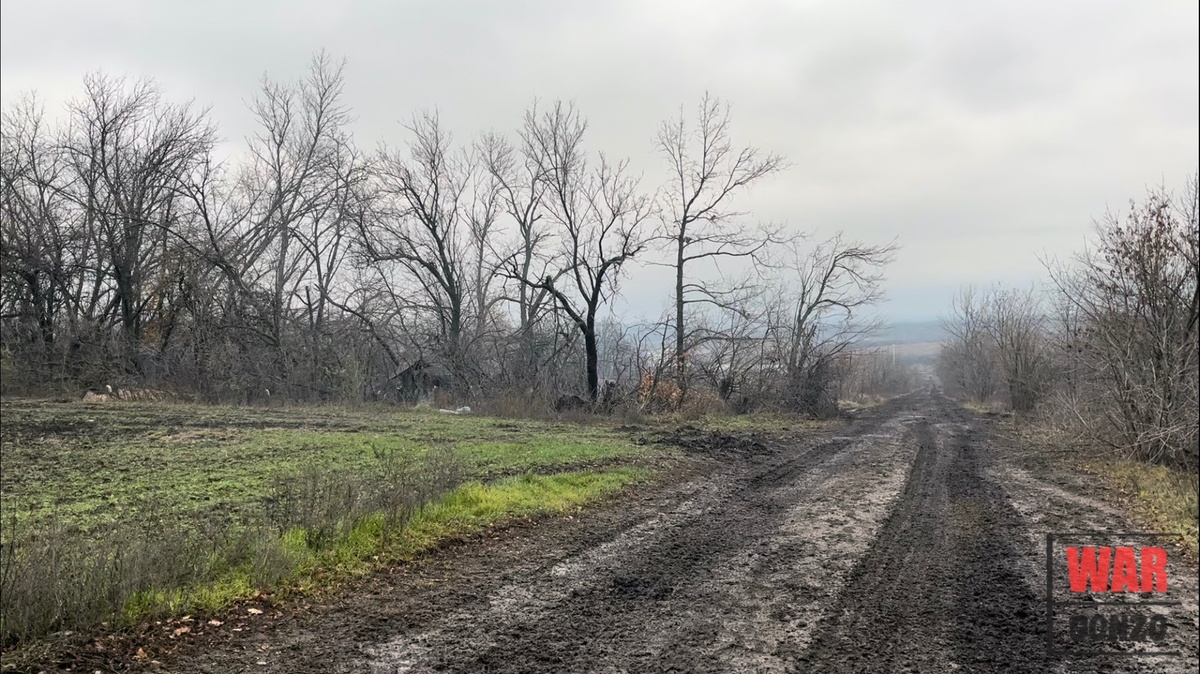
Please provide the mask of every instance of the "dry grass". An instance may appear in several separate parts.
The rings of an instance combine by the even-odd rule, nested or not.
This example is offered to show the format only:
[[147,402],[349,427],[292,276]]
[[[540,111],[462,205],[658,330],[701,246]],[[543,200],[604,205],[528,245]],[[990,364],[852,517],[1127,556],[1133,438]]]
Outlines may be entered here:
[[1195,474],[1182,473],[1168,468],[1126,459],[1087,461],[1084,468],[1101,477],[1109,488],[1127,499],[1136,517],[1152,531],[1180,534],[1185,552],[1194,560],[1200,559],[1200,532],[1197,527],[1200,516],[1200,478]]
[[961,403],[962,407],[968,410],[978,413],[992,416],[1009,414],[1010,412],[1007,406],[1001,402],[993,401],[980,402],[972,401],[966,401]]
[[873,408],[883,404],[889,400],[888,396],[872,395],[864,395],[853,398],[847,398],[839,399],[838,406],[840,410],[855,411]]
[[336,472],[313,465],[289,475],[279,475],[269,497],[254,508],[245,509],[236,520],[211,517],[182,517],[180,512],[161,509],[129,522],[85,532],[62,517],[19,517],[20,513],[6,512],[4,553],[0,560],[0,637],[6,647],[61,630],[85,630],[103,621],[116,625],[132,624],[145,618],[194,610],[215,610],[256,590],[272,589],[315,560],[319,567],[326,557],[338,556],[365,521],[380,517],[380,532],[400,531],[420,508],[457,488],[464,472],[462,459],[448,451],[438,451],[417,459],[391,452],[381,453],[369,468]]
[[1020,424],[1015,419],[1007,427],[1021,446],[1033,452],[1036,463],[1057,469],[1093,475],[1099,478],[1102,486],[1120,500],[1145,530],[1179,534],[1184,552],[1194,560],[1200,559],[1198,524],[1200,520],[1200,476],[1195,472],[1185,472],[1124,457],[1112,451],[1098,452],[1093,445],[1082,440],[1080,433],[1069,424],[1059,420],[1042,418]]
[[249,513],[238,522],[219,521],[201,522],[164,518],[153,528],[128,526],[83,538],[54,521],[10,533],[0,565],[0,632],[5,648],[28,647],[30,642],[63,630],[86,632],[103,623],[116,628],[136,625],[148,619],[216,612],[236,601],[266,594],[279,598],[335,586],[348,579],[412,557],[447,540],[472,535],[505,519],[568,511],[646,477],[646,470],[625,467],[541,475],[531,473],[490,483],[462,482],[462,459],[441,451],[416,462],[397,462],[384,455],[373,472],[331,473],[315,468],[280,480],[260,513]]

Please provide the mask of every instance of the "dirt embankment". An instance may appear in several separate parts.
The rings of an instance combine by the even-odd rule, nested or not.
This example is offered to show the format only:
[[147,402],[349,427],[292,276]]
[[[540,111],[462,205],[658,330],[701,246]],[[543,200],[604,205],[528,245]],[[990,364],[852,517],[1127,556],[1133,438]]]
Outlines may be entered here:
[[[1009,671],[1189,671],[1194,661],[1153,659],[1051,660],[1044,649],[1040,530],[1065,525],[1088,509],[1061,487],[1047,487],[999,459],[985,424],[937,395],[916,394],[868,411],[852,422],[814,436],[681,434],[669,440],[690,450],[665,486],[646,488],[583,514],[510,529],[438,553],[305,611],[293,610],[276,622],[184,648],[161,669],[183,672],[670,671],[992,672]],[[1181,625],[1174,646],[1196,652],[1195,632]],[[1195,571],[1173,562],[1172,577],[1195,589]],[[1184,607],[1194,621],[1195,602]]]

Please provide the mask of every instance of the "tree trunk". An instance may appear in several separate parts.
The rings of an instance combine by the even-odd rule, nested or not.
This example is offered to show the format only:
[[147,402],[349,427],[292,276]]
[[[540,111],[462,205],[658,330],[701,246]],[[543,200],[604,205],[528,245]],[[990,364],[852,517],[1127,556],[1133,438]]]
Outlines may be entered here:
[[675,297],[676,303],[676,335],[675,356],[680,394],[679,402],[682,403],[687,393],[687,386],[685,352],[685,319],[684,276],[685,230],[681,226],[677,244],[676,279]]
[[584,333],[584,339],[589,398],[593,402],[598,401],[600,389],[598,371],[598,351],[594,317],[589,316]]

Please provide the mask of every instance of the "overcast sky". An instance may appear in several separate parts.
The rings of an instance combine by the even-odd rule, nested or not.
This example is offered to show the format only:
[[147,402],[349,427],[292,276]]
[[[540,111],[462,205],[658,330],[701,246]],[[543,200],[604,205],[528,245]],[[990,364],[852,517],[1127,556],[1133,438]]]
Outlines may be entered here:
[[[1179,186],[1199,165],[1198,4],[1193,0],[1094,1],[758,2],[637,1],[457,2],[79,1],[4,2],[0,22],[0,81],[4,106],[35,89],[53,113],[80,90],[81,74],[95,70],[156,78],[171,98],[210,105],[224,136],[237,143],[251,131],[246,104],[264,73],[281,80],[301,76],[316,49],[348,60],[346,99],[357,115],[356,138],[366,148],[405,140],[399,123],[418,109],[436,107],[461,141],[487,129],[513,130],[533,97],[574,99],[590,120],[590,147],[630,158],[652,189],[663,174],[651,142],[658,123],[710,91],[734,104],[734,143],[752,144],[787,156],[791,169],[747,195],[739,205],[758,219],[824,235],[840,230],[871,243],[899,237],[903,249],[889,272],[887,313],[896,318],[936,317],[958,285],[998,281],[1026,283],[1042,278],[1039,256],[1065,255],[1080,248],[1094,218],[1143,193],[1148,184]],[[623,287],[630,314],[656,314],[666,298],[664,271],[639,269]]]

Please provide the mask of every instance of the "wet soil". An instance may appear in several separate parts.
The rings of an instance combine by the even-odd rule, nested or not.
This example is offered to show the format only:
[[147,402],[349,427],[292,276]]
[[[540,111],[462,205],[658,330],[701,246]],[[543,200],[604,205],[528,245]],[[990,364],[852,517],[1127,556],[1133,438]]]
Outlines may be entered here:
[[[1021,467],[987,420],[962,410],[934,391],[898,398],[821,433],[708,433],[690,428],[652,439],[686,449],[661,480],[574,515],[523,523],[448,547],[330,597],[226,621],[225,629],[182,637],[172,652],[150,652],[143,661],[105,661],[104,667],[186,672],[956,672],[1194,671],[1195,657],[1051,657],[1045,649],[1043,532],[1102,526],[1137,530],[1098,499],[1044,472],[1035,475]],[[1170,647],[1193,655],[1196,650],[1196,569],[1172,554],[1171,578],[1187,601],[1178,610]]]

